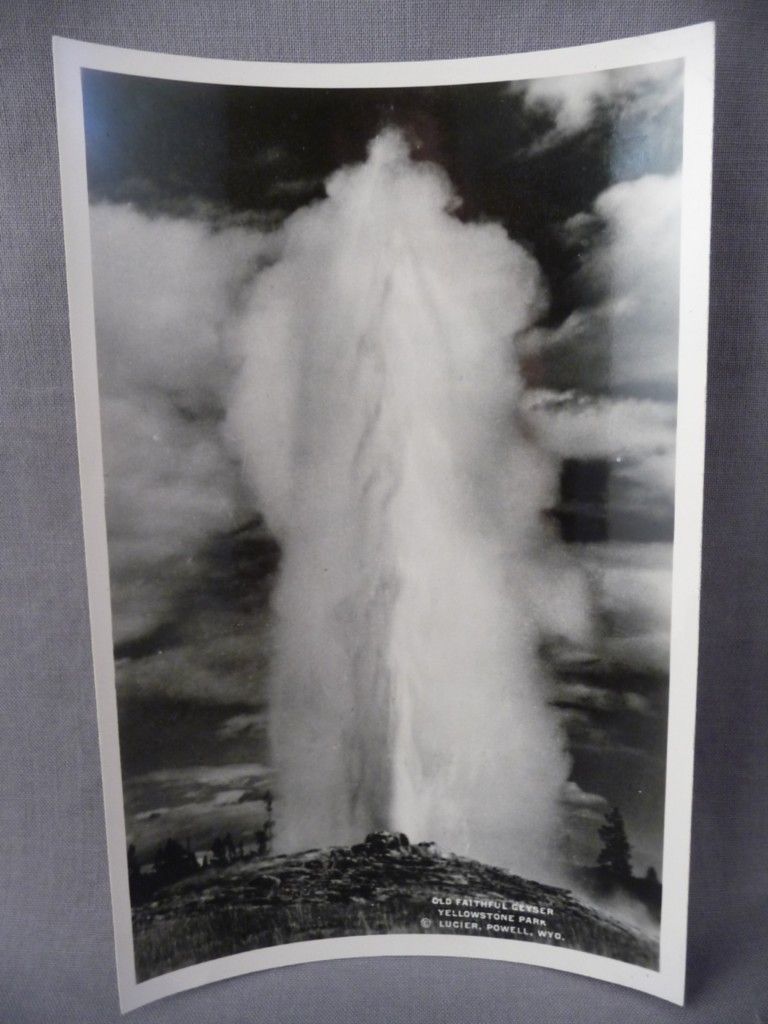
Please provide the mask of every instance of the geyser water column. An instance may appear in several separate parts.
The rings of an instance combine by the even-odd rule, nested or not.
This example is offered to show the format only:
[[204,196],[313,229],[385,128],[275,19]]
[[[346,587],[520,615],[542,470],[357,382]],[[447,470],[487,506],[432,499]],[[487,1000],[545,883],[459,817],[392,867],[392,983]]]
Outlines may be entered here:
[[537,654],[554,544],[540,511],[552,502],[556,470],[526,435],[514,412],[521,388],[511,340],[540,310],[542,293],[536,264],[499,226],[461,223],[453,214],[455,195],[440,168],[412,160],[402,136],[389,129],[372,142],[366,163],[337,171],[327,182],[328,198],[298,211],[285,223],[282,259],[258,278],[236,333],[241,365],[229,413],[228,431],[236,439],[256,501],[282,546],[283,556],[274,598],[275,633],[270,712],[271,743],[278,775],[277,844],[284,851],[358,841],[371,829],[386,828],[540,878],[552,851],[560,789],[568,770],[560,729],[548,702]]

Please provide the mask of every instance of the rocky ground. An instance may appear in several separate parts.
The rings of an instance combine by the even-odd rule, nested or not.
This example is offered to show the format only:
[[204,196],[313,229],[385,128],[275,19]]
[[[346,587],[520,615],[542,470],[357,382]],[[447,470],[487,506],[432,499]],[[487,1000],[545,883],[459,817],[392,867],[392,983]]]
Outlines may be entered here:
[[208,868],[155,893],[152,899],[134,909],[134,932],[138,981],[178,968],[246,950],[311,939],[382,933],[456,934],[518,939],[577,949],[653,968],[658,965],[658,946],[651,938],[584,904],[566,890],[543,885],[469,859],[442,854],[431,844],[411,844],[404,835],[374,833],[363,843],[350,847],[308,851],[293,855],[241,860],[224,867]]

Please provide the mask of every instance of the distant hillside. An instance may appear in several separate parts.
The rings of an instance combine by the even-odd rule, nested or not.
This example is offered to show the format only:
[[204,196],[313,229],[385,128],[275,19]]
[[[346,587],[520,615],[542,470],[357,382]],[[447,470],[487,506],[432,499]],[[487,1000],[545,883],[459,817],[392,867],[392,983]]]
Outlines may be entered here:
[[443,855],[431,844],[411,845],[404,835],[377,832],[353,847],[306,851],[295,855],[241,860],[227,866],[203,870],[158,892],[152,900],[133,910],[137,977],[141,981],[178,968],[243,951],[310,939],[386,933],[452,934],[510,938],[578,949],[653,968],[658,964],[658,945],[646,936],[581,903],[570,892],[523,879],[507,871],[454,855]]

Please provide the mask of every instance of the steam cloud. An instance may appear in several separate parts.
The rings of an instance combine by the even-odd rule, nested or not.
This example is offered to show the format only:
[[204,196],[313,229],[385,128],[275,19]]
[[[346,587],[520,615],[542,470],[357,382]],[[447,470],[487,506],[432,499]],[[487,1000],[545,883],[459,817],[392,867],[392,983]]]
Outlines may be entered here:
[[411,160],[401,135],[387,130],[371,144],[366,164],[338,171],[327,182],[328,199],[296,212],[284,225],[281,261],[260,274],[234,333],[241,362],[225,429],[238,448],[257,502],[284,550],[275,596],[276,644],[270,703],[271,740],[281,789],[278,843],[284,850],[356,841],[370,829],[389,828],[541,878],[558,829],[559,800],[569,765],[537,653],[543,633],[585,638],[589,630],[588,605],[581,574],[567,560],[540,513],[555,501],[557,462],[535,446],[516,411],[523,387],[513,357],[513,336],[531,325],[543,302],[538,267],[497,225],[464,224],[451,215],[456,199],[439,168]]
[[[187,573],[188,554],[211,532],[233,526],[238,517],[237,468],[215,428],[231,375],[223,355],[223,328],[239,292],[270,245],[260,233],[235,226],[216,231],[202,221],[147,216],[127,205],[100,205],[91,208],[96,327],[98,340],[114,634],[117,643],[155,627],[165,616],[172,584]],[[187,680],[192,672],[188,666],[178,677]]]
[[[510,91],[522,93],[529,108],[547,112],[553,120],[552,129],[541,136],[533,148],[536,152],[557,145],[565,138],[588,129],[602,113],[612,112],[618,141],[625,133],[634,137],[635,145],[626,147],[630,151],[637,148],[637,138],[639,133],[662,154],[670,155],[679,145],[679,120],[682,101],[682,70],[680,61],[665,61],[657,63],[572,75],[537,79],[524,84],[512,82]],[[615,154],[621,164],[621,154]],[[638,159],[636,152],[630,158]]]

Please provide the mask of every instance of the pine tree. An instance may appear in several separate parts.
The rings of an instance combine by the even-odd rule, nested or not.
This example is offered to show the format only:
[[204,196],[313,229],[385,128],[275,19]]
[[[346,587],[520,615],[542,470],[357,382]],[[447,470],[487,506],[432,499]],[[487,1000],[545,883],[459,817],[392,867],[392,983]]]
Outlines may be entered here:
[[130,844],[128,847],[127,854],[129,877],[130,880],[134,880],[140,876],[140,864],[138,860],[135,844]]
[[598,855],[597,861],[599,866],[605,874],[618,881],[626,881],[632,878],[630,845],[627,837],[624,820],[617,806],[606,814],[604,823],[598,830],[599,837],[603,842],[603,846]]

